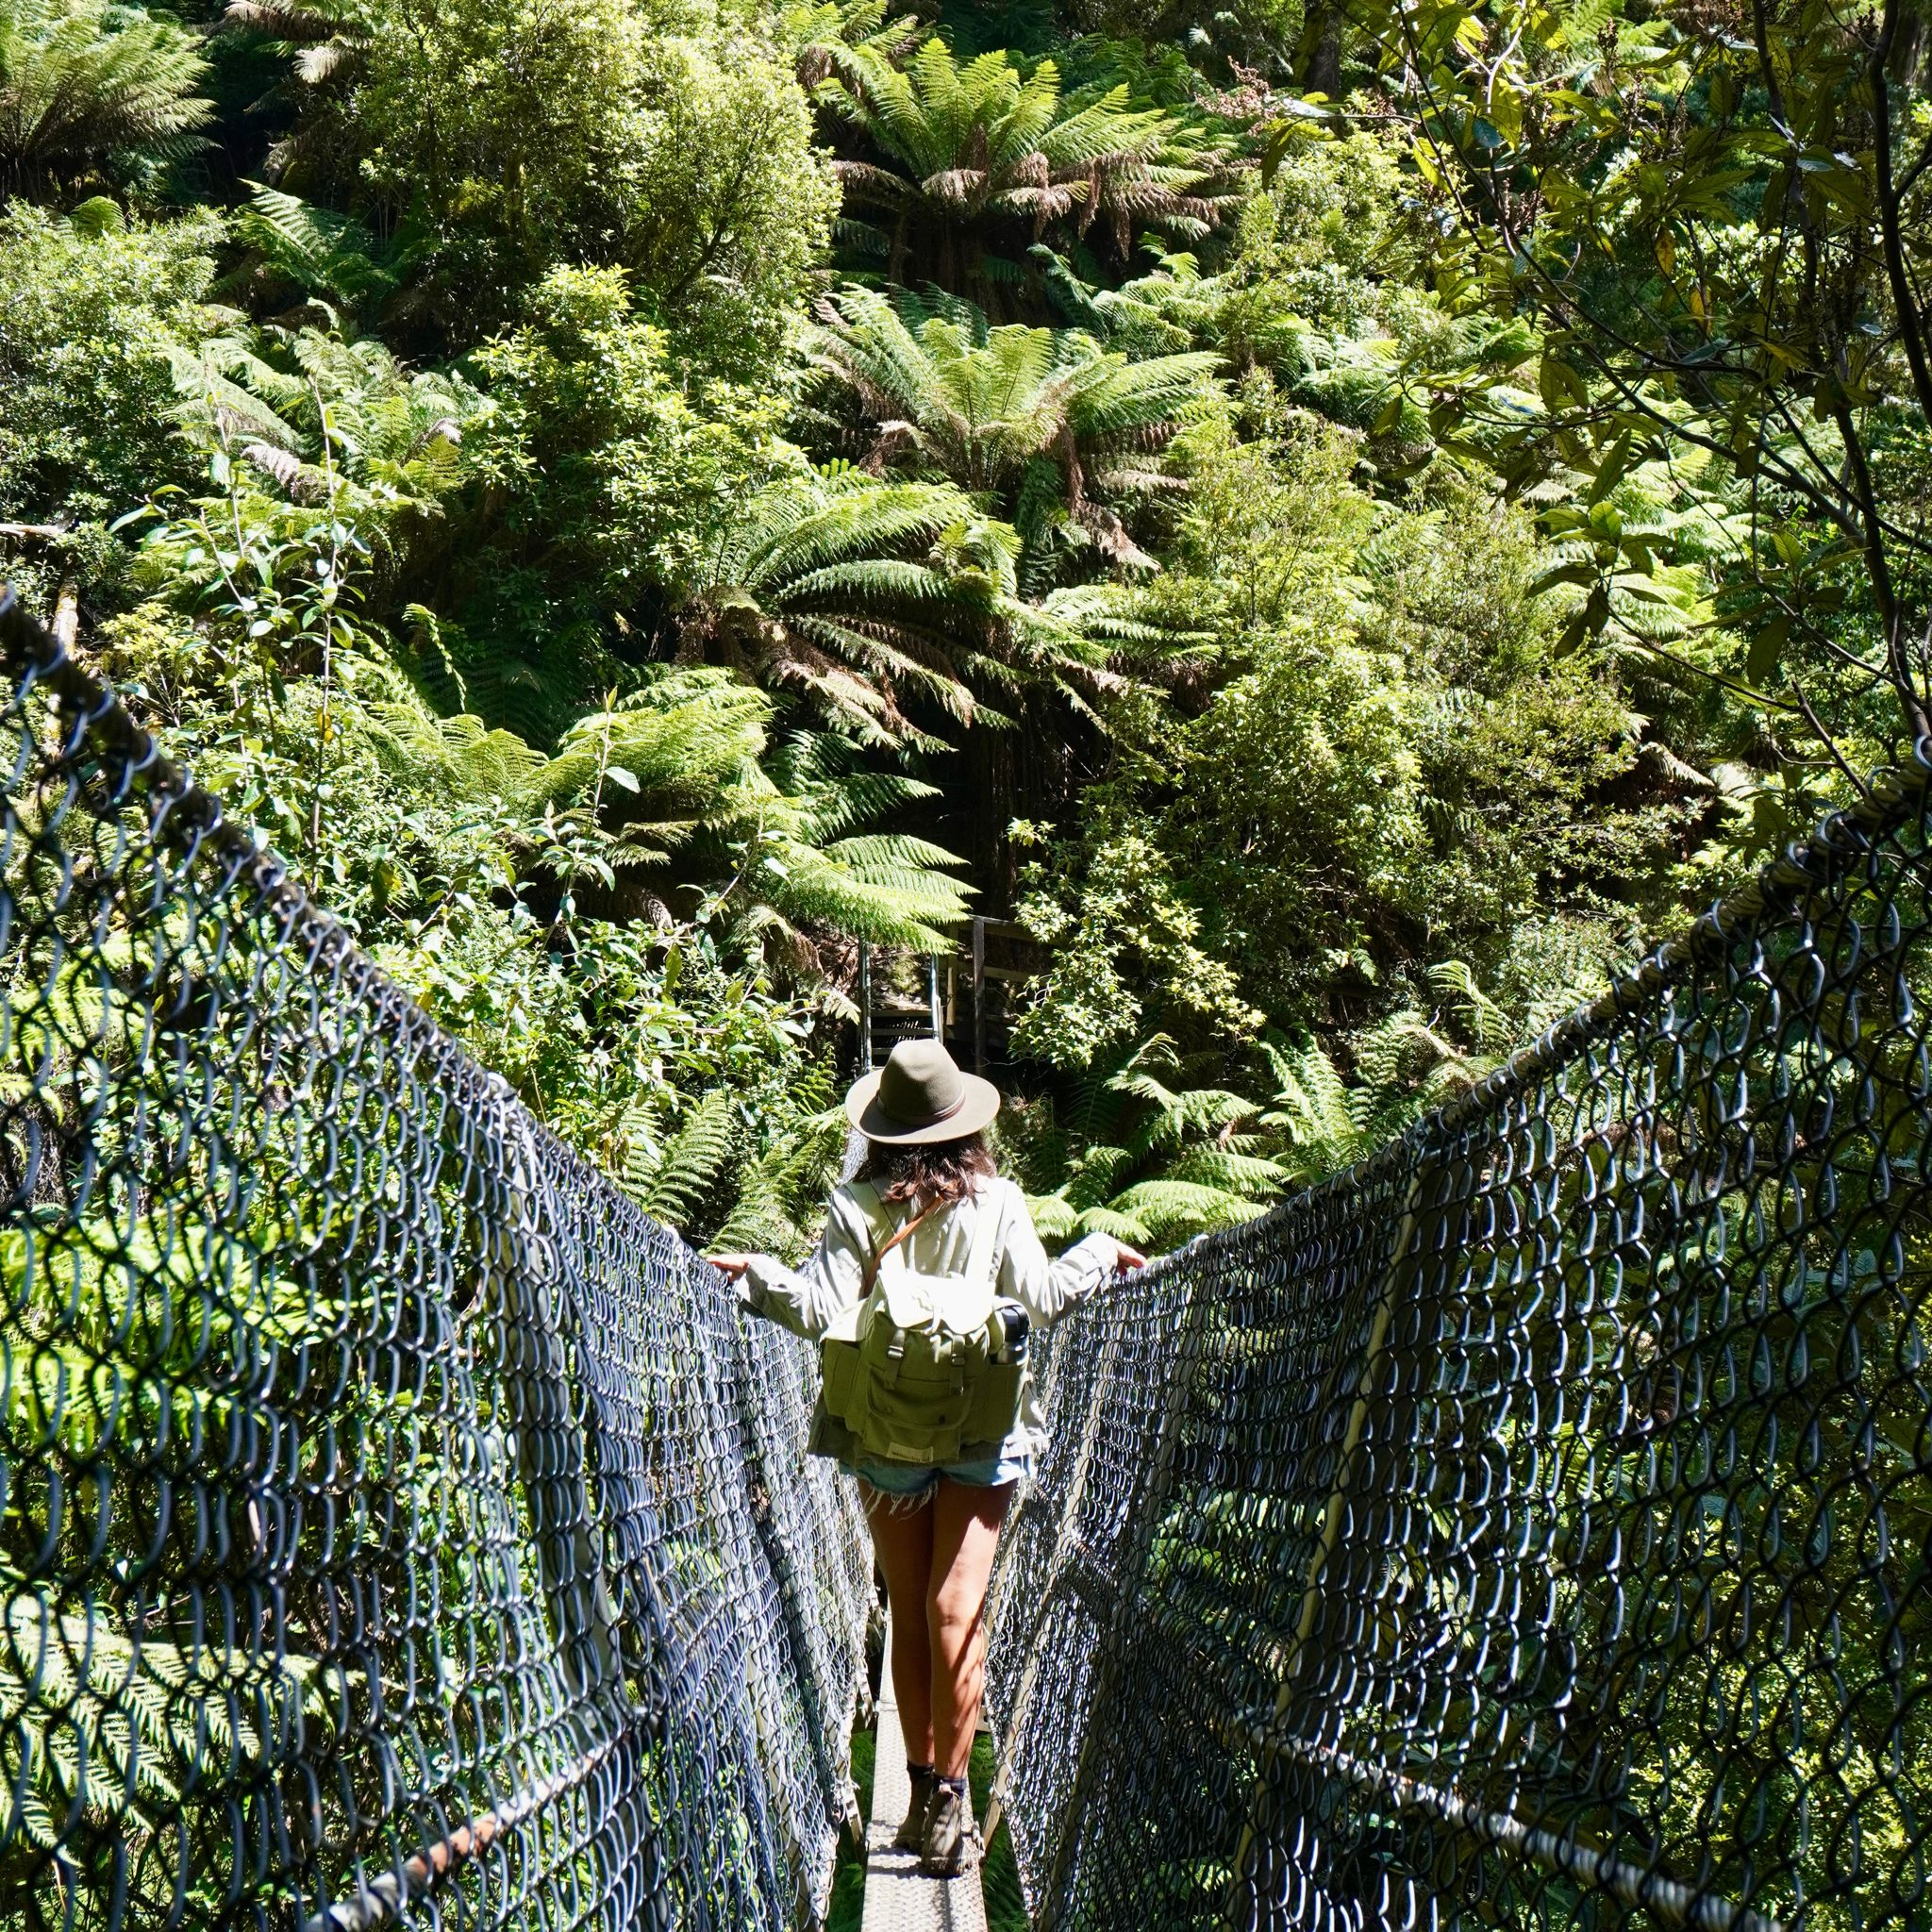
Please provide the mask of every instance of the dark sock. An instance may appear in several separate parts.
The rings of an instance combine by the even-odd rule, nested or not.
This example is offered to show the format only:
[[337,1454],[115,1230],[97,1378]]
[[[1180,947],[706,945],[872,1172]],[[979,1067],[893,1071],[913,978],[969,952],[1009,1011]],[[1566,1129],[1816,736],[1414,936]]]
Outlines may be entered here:
[[938,1781],[942,1787],[957,1796],[963,1798],[967,1796],[969,1788],[969,1781],[967,1777],[951,1778],[941,1776]]
[[935,1766],[929,1763],[920,1763],[908,1759],[908,1780],[916,1782],[923,1776],[928,1779],[934,1778],[935,1773]]

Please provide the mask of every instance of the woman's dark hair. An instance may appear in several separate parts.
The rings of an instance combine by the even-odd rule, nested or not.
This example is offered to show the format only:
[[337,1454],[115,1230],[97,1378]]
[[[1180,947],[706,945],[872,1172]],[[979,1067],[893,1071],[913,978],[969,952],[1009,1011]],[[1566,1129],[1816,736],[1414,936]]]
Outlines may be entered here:
[[977,1193],[996,1174],[995,1161],[982,1133],[943,1142],[899,1145],[869,1141],[867,1155],[858,1177],[873,1184],[883,1201],[893,1203],[953,1203]]

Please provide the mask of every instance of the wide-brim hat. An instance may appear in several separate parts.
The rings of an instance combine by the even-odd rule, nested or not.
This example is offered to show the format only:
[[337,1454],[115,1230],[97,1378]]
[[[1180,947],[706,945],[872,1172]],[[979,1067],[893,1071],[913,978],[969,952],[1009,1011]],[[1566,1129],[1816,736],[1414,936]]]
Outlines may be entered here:
[[850,1123],[870,1141],[893,1145],[939,1143],[963,1139],[981,1131],[997,1114],[1001,1097],[991,1082],[960,1071],[941,1041],[918,1038],[896,1044],[884,1066],[862,1076],[848,1091],[844,1106]]

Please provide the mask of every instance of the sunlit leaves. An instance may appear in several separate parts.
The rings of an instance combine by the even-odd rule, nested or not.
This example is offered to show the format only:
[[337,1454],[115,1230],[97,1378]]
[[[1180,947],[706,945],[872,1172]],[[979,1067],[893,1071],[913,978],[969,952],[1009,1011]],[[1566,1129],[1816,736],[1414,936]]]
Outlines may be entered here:
[[193,35],[165,16],[106,0],[11,0],[0,18],[0,182],[11,190],[68,181],[112,158],[152,164],[184,157],[197,144],[193,131],[206,121],[210,104],[196,93],[208,69]]
[[1005,51],[961,60],[936,36],[905,56],[873,43],[824,42],[820,57],[830,73],[817,92],[825,109],[862,132],[880,158],[837,163],[849,206],[878,220],[876,242],[895,281],[935,279],[954,292],[989,296],[991,256],[1060,229],[1082,238],[1097,228],[1124,258],[1141,228],[1193,240],[1214,231],[1235,202],[1227,144],[1163,109],[1133,106],[1124,83],[1083,96],[1063,97],[1059,71],[1050,58],[1025,69]]

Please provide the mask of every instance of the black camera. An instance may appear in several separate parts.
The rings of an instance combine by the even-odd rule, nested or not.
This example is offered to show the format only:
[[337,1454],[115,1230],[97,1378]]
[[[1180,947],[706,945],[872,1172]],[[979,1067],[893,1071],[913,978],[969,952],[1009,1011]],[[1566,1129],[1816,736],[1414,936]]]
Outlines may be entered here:
[[1004,1327],[1004,1358],[1012,1362],[1024,1362],[1030,1324],[1025,1309],[1013,1302],[1001,1303],[999,1310]]

